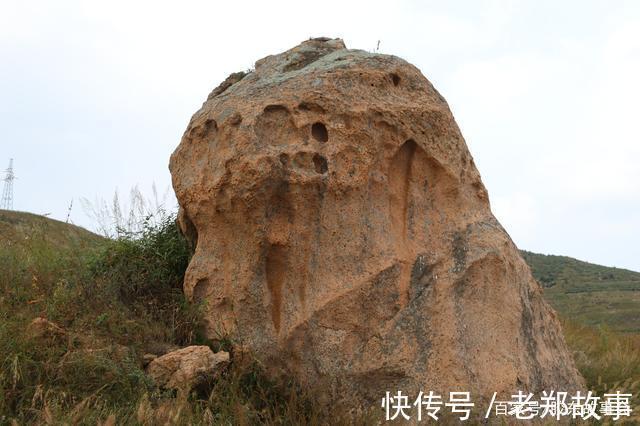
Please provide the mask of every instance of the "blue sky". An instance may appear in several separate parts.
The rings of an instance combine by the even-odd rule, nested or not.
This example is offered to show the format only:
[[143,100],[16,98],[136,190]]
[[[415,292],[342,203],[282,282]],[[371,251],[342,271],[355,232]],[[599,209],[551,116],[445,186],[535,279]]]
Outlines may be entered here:
[[77,225],[95,227],[79,205],[80,197],[110,199],[117,188],[124,196],[134,184],[148,192],[154,182],[161,191],[171,186],[167,162],[189,119],[213,88],[231,72],[247,69],[259,58],[284,50],[312,36],[342,37],[350,48],[373,50],[380,39],[380,52],[401,56],[419,67],[449,102],[488,189],[493,210],[519,247],[543,253],[563,254],[598,263],[640,270],[640,134],[638,123],[640,85],[640,1],[427,1],[305,2],[117,1],[5,1],[0,2],[0,168],[4,170],[10,158],[16,159],[15,208],[65,219],[70,201],[76,200],[70,217]]

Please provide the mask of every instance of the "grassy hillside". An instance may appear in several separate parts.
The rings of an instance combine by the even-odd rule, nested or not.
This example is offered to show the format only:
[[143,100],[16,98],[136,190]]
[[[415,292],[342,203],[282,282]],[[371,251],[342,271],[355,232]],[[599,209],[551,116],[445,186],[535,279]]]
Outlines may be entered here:
[[537,254],[523,250],[522,254],[529,265],[535,278],[544,286],[547,299],[562,317],[590,326],[606,326],[614,331],[640,333],[640,273],[618,268],[607,267],[580,261],[569,257]]
[[105,239],[83,228],[62,222],[42,216],[24,212],[0,210],[0,244],[5,246],[14,245],[18,245],[27,248],[31,246],[30,240],[36,239],[49,245],[64,250],[73,247],[87,247],[94,246]]
[[[179,287],[189,256],[175,230],[159,230],[153,238],[143,236],[136,240],[107,240],[78,227],[27,213],[1,211],[0,216],[0,345],[0,417],[14,418],[20,423],[50,423],[55,419],[75,423],[82,417],[94,423],[106,412],[116,411],[139,399],[140,395],[151,388],[139,362],[140,353],[152,351],[151,345],[166,345],[189,339],[181,332],[186,329],[197,330],[197,324],[191,324]],[[164,245],[178,247],[177,265],[167,262],[159,254]],[[36,318],[45,318],[56,325],[56,329],[34,330],[31,323]],[[93,408],[90,414],[81,408],[91,400]]]

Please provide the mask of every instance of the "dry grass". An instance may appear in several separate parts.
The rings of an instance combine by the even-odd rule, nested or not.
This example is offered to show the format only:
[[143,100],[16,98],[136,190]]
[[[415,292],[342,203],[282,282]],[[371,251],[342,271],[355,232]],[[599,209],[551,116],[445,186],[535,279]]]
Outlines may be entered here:
[[589,389],[601,396],[606,393],[614,393],[618,390],[633,395],[631,402],[633,409],[632,417],[627,420],[640,423],[640,335],[616,333],[606,329],[589,327],[566,320],[563,323],[564,334],[568,345],[573,352],[577,367],[585,379]]

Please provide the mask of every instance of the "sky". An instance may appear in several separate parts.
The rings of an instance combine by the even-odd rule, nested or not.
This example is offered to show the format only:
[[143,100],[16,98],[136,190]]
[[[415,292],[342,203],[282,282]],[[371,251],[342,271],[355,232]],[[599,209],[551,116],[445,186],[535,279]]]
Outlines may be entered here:
[[253,1],[233,2],[195,1],[48,1],[0,0],[0,169],[5,169],[11,157],[15,161],[14,208],[66,220],[72,200],[70,221],[94,230],[96,225],[80,205],[81,198],[110,200],[117,189],[123,199],[134,185],[149,195],[154,183],[160,192],[169,191],[167,204],[174,205],[167,163],[191,116],[202,104],[210,91],[230,73],[251,68],[257,59],[285,50],[312,36],[343,37],[348,47],[373,51],[380,39],[379,52],[399,56],[416,65],[448,101],[489,192],[492,210],[520,248],[542,253],[567,255],[595,263],[640,270],[640,107],[640,1],[351,1]]

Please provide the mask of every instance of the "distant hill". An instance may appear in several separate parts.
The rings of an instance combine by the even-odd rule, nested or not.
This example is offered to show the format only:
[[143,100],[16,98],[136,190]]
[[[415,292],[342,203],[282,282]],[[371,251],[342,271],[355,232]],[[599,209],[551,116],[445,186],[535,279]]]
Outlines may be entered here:
[[546,298],[561,316],[590,326],[607,326],[613,330],[625,332],[640,332],[640,273],[624,269],[603,266],[581,261],[565,256],[545,255],[522,251],[523,257],[530,267],[534,276],[544,288]]
[[45,241],[58,249],[68,248],[72,246],[76,248],[88,245],[93,245],[104,240],[104,238],[83,228],[43,216],[25,212],[0,210],[0,245],[5,246],[9,245],[24,248],[28,248],[32,246],[31,242],[34,238],[40,241]]

